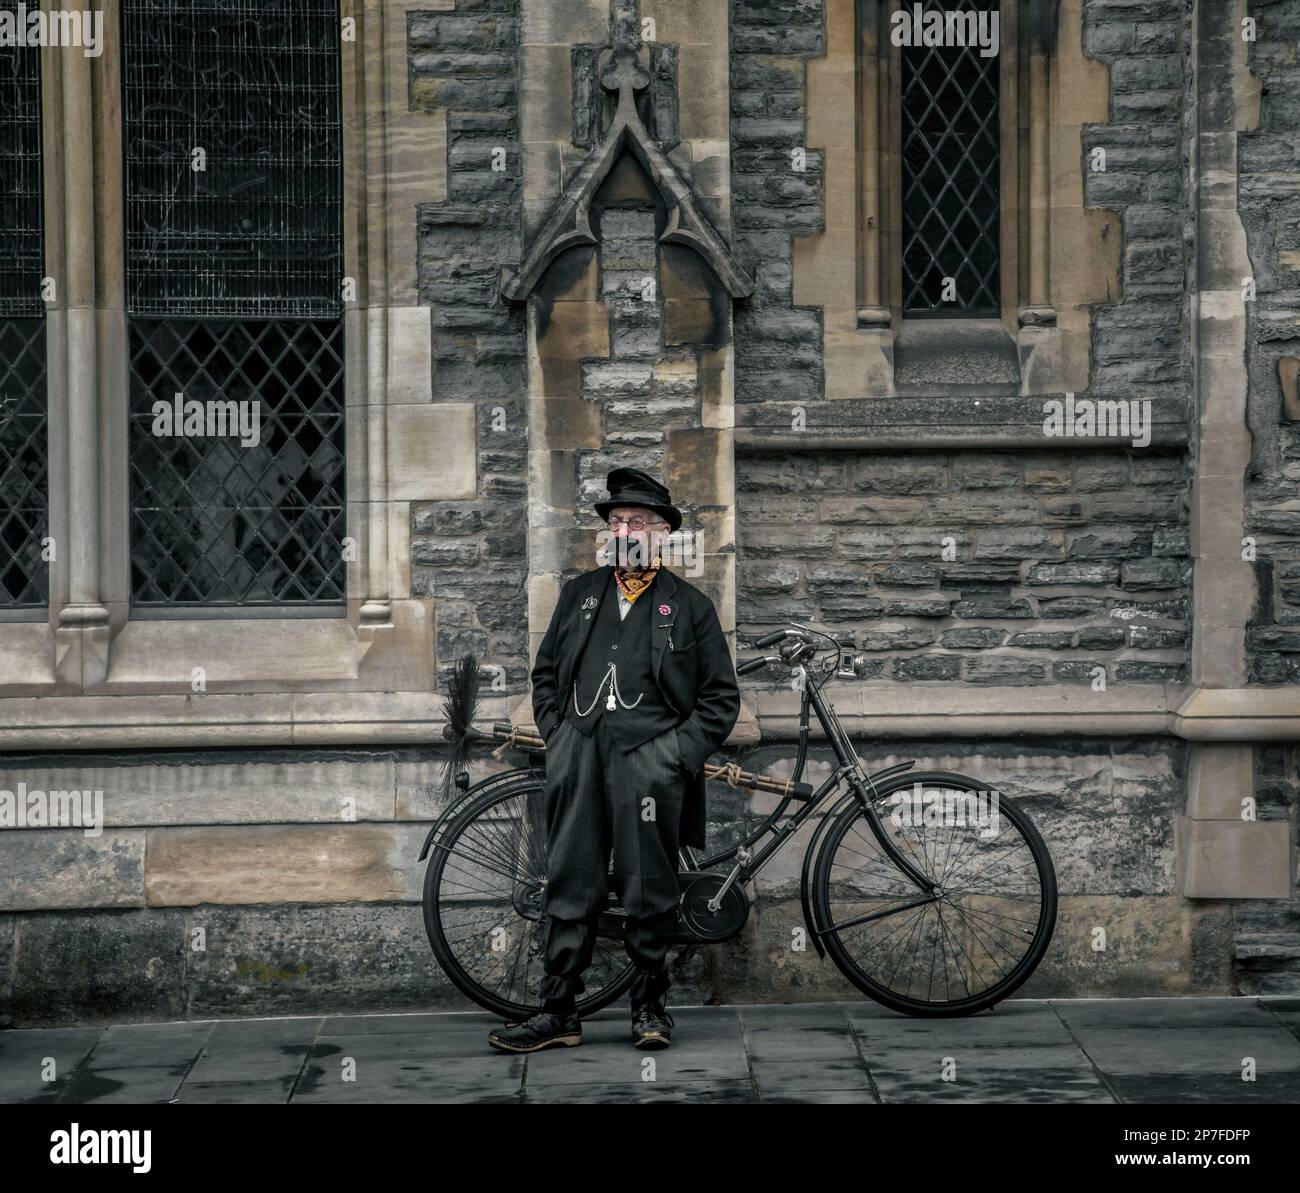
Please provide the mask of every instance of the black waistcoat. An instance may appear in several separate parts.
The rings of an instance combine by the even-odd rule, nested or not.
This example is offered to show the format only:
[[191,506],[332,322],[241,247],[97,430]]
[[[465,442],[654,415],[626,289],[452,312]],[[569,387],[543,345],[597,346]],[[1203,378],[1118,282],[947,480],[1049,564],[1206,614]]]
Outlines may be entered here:
[[[655,602],[654,585],[639,595],[624,618],[620,620],[618,594],[611,567],[594,622],[575,673],[574,690],[567,693],[565,717],[582,733],[591,737],[601,716],[610,718],[608,727],[623,753],[677,725],[678,719],[661,695],[651,667],[651,619]],[[608,675],[611,662],[615,667],[618,698],[612,711],[606,706],[612,685]]]

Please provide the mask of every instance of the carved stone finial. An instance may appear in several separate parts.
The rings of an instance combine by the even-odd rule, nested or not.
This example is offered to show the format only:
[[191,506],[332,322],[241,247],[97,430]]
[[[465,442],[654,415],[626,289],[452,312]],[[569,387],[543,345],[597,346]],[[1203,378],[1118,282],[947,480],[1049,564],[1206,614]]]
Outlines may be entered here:
[[600,83],[608,91],[618,93],[622,101],[624,88],[628,88],[632,93],[643,91],[650,83],[649,71],[641,64],[637,52],[624,46],[611,50],[605,50],[599,59],[598,72]]

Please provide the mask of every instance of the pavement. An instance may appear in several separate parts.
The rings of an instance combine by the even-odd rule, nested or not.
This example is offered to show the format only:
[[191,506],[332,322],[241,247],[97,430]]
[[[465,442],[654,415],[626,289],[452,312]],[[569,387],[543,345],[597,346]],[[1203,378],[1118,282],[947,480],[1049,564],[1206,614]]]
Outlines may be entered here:
[[642,1053],[630,1045],[628,1007],[619,1004],[583,1021],[583,1044],[522,1056],[497,1053],[486,1045],[486,1033],[500,1021],[484,1012],[317,1016],[19,1029],[0,1032],[0,1103],[643,1103],[846,1103],[1271,1104],[1300,1102],[1300,997],[1228,997],[1091,1000],[1011,1000],[973,1018],[924,1020],[903,1016],[867,1001],[668,1008],[676,1023],[670,1049]]

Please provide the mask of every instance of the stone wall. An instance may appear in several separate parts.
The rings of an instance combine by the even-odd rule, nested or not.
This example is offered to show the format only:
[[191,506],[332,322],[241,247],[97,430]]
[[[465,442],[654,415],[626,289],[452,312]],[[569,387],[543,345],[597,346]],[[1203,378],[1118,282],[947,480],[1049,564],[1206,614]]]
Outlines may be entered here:
[[[79,830],[43,832],[39,846],[14,851],[13,833],[0,836],[3,912],[0,916],[0,1027],[52,1023],[470,1007],[432,959],[419,906],[425,866],[416,859],[430,822],[444,809],[436,749],[387,750],[188,751],[8,757],[0,768],[0,787],[94,785],[105,790],[106,829],[102,838],[83,838]],[[1175,827],[1186,779],[1184,747],[1168,740],[1060,740],[1013,744],[982,741],[859,742],[858,750],[872,769],[915,758],[919,768],[960,770],[986,777],[1023,805],[1044,832],[1056,868],[1061,900],[1054,946],[1021,995],[1028,997],[1229,993],[1233,916],[1244,926],[1236,951],[1245,982],[1265,989],[1269,955],[1292,912],[1177,898]],[[860,997],[830,962],[791,947],[791,929],[799,925],[799,865],[816,820],[811,820],[754,883],[752,916],[741,937],[718,947],[673,951],[674,1002]],[[753,830],[771,798],[710,785],[710,839],[720,844]],[[747,768],[788,774],[791,752],[787,743],[723,752]],[[804,778],[818,783],[829,774],[830,753],[820,744],[811,750]],[[471,768],[474,781],[506,769],[499,760],[479,757]],[[1287,759],[1269,756],[1268,767],[1295,774],[1295,749]],[[1096,928],[1105,930],[1106,950],[1094,948]]]
[[[430,823],[443,809],[436,749],[328,750],[296,748],[11,755],[0,758],[0,790],[89,788],[103,791],[103,835],[85,837],[81,829],[10,830],[0,837],[0,1026],[85,1021],[123,1021],[319,1012],[346,1006],[376,1010],[462,1004],[429,952],[419,905],[425,865],[416,859]],[[502,768],[490,758],[475,765],[480,776]]]
[[737,404],[767,401],[812,401],[824,396],[821,309],[793,307],[793,236],[823,229],[824,165],[822,153],[808,149],[804,171],[791,170],[791,148],[806,146],[806,59],[824,53],[824,17],[821,0],[731,0],[731,117],[733,214],[736,250],[752,269],[757,285],[752,299],[737,306],[735,316],[735,397]]
[[839,631],[843,642],[873,656],[866,677],[906,682],[934,680],[980,684],[1091,683],[1100,670],[1107,684],[1181,682],[1185,679],[1190,568],[1186,522],[1186,476],[1181,456],[1107,452],[1056,454],[984,451],[968,453],[746,455],[737,463],[740,540],[738,624],[755,636],[786,620],[816,620]]
[[435,649],[440,687],[462,654],[475,653],[484,669],[495,668],[493,694],[522,693],[528,686],[527,579],[527,438],[525,318],[522,309],[504,302],[497,291],[500,266],[520,257],[522,190],[518,105],[518,0],[459,0],[453,13],[415,13],[407,26],[413,109],[445,109],[447,121],[447,200],[420,204],[417,210],[419,294],[433,311],[433,400],[476,403],[479,491],[474,500],[411,503],[411,596],[435,599]]
[[[1300,987],[1300,898],[1286,900],[1248,901],[1233,904],[1233,985],[1241,993],[1292,994]],[[1300,857],[1300,821],[1295,814],[1300,807],[1300,745],[1291,743],[1260,746],[1254,752],[1256,814],[1261,821],[1289,821],[1292,827],[1293,859]]]
[[1085,129],[1085,156],[1099,147],[1105,151],[1105,170],[1085,167],[1085,203],[1119,212],[1123,224],[1111,233],[1123,237],[1122,291],[1093,313],[1093,366],[1089,393],[1106,398],[1154,398],[1164,395],[1185,396],[1190,390],[1191,368],[1186,317],[1186,198],[1183,173],[1184,72],[1186,4],[1181,0],[1085,0],[1083,45],[1086,53],[1109,66],[1111,83],[1110,121]]
[[1284,422],[1278,369],[1281,358],[1300,356],[1300,172],[1297,156],[1300,145],[1300,69],[1294,52],[1300,35],[1300,7],[1293,4],[1250,3],[1250,13],[1257,21],[1257,40],[1248,47],[1250,68],[1261,84],[1260,127],[1238,139],[1238,203],[1246,233],[1256,300],[1245,304],[1248,319],[1249,421],[1254,440],[1251,467],[1247,482],[1247,533],[1253,537],[1259,602],[1247,630],[1248,681],[1259,684],[1300,684],[1300,416]]

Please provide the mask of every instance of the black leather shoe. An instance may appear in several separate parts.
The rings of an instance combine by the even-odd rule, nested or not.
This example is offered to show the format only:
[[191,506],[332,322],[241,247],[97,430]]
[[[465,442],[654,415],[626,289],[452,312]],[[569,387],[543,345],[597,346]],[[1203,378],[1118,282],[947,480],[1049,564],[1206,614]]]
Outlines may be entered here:
[[503,1027],[492,1030],[488,1036],[489,1045],[497,1050],[514,1053],[531,1052],[555,1046],[576,1046],[582,1043],[580,1020],[575,1010],[565,1015],[552,1013],[542,1010],[525,1020],[509,1023]]
[[662,1000],[655,1003],[648,1003],[634,1008],[632,1014],[632,1038],[635,1047],[648,1049],[662,1049],[671,1045],[671,1028],[675,1025]]

